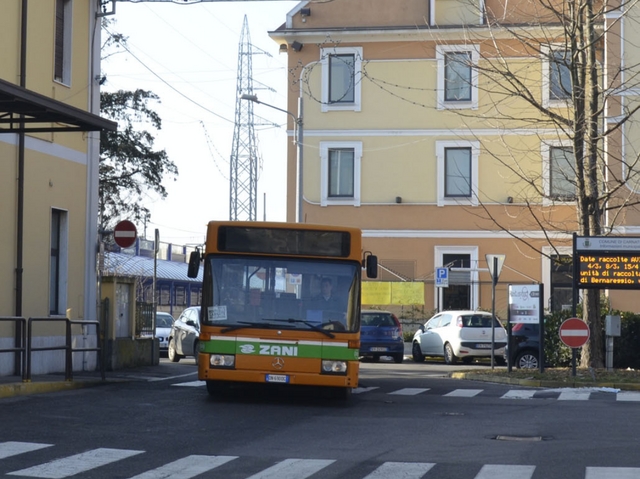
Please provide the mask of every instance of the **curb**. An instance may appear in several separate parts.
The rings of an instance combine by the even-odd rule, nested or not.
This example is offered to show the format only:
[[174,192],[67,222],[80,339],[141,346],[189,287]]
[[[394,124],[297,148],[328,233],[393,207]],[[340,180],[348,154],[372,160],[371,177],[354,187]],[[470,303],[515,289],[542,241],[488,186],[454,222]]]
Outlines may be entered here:
[[6,384],[0,384],[0,399],[18,396],[23,396],[37,394],[42,394],[77,389],[108,384],[108,381],[96,380],[68,381],[64,381],[41,382],[25,382]]
[[448,376],[453,379],[469,380],[516,385],[531,387],[560,388],[566,387],[573,388],[612,388],[631,391],[640,391],[640,384],[632,383],[615,383],[575,381],[571,380],[567,381],[551,381],[535,379],[520,379],[501,376],[481,375],[471,374],[463,372],[453,372]]

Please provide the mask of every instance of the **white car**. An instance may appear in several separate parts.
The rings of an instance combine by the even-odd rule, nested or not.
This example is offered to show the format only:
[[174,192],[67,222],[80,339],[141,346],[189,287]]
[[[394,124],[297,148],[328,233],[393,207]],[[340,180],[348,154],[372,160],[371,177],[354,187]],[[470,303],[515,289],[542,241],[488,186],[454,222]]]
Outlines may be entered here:
[[170,313],[157,311],[156,314],[156,324],[155,335],[159,342],[159,349],[161,353],[166,353],[168,350],[168,340],[174,319]]
[[[447,364],[455,364],[459,358],[466,363],[471,362],[474,358],[491,357],[492,333],[492,315],[488,312],[465,310],[438,312],[415,332],[412,342],[413,361],[422,362],[426,356],[442,356]],[[493,329],[494,339],[494,359],[497,364],[504,364],[504,351],[507,341],[507,331],[496,318]]]

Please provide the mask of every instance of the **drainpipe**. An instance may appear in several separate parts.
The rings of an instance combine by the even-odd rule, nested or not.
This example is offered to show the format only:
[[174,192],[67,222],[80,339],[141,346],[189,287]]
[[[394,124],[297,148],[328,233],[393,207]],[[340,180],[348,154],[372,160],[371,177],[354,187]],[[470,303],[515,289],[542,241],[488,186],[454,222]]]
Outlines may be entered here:
[[[23,244],[24,222],[24,174],[25,152],[25,134],[22,130],[19,134],[18,157],[18,187],[17,210],[16,237],[16,265],[15,316],[22,317],[22,305],[23,263]],[[21,19],[20,60],[20,86],[26,88],[27,23],[27,8],[28,0],[22,0]],[[19,352],[16,352],[15,361],[15,374],[20,375],[21,365],[21,358]],[[16,328],[16,333],[15,344],[20,344],[20,333],[19,328]],[[20,122],[20,128],[23,129],[25,125],[24,120]],[[23,115],[19,117],[23,120]]]

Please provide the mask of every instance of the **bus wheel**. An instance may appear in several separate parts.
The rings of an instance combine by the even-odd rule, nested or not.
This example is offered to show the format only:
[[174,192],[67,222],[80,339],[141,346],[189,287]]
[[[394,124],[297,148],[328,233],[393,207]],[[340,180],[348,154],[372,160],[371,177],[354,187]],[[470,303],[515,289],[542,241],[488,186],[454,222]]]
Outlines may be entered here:
[[211,380],[207,380],[206,385],[207,391],[209,395],[214,396],[225,393],[228,389],[227,385],[221,381]]
[[168,349],[168,359],[172,362],[178,362],[181,358],[181,356],[176,352],[175,341],[173,337],[169,342]]
[[353,389],[349,387],[336,387],[333,391],[333,397],[338,400],[345,401],[347,401],[351,399]]

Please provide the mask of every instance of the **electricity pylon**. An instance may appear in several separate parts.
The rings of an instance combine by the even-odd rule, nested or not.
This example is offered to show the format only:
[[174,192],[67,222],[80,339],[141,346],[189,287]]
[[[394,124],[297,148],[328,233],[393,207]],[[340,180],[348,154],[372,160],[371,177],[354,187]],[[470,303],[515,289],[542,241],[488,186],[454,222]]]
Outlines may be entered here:
[[234,133],[230,158],[230,220],[255,221],[257,214],[257,195],[258,157],[257,142],[254,130],[253,102],[241,100],[242,94],[254,95],[252,73],[252,48],[247,19],[245,14],[238,53],[238,62],[235,119]]

